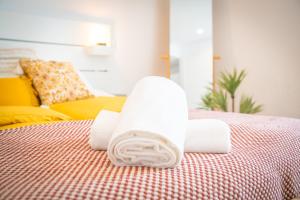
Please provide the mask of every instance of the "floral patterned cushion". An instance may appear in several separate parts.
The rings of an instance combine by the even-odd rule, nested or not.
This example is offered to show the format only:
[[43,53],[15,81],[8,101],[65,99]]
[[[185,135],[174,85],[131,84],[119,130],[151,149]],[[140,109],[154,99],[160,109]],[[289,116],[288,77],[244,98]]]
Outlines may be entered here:
[[74,70],[70,63],[53,61],[34,60],[25,58],[21,58],[20,61],[20,65],[24,71],[27,76],[32,80],[34,86],[38,92],[43,105],[47,105],[69,101],[81,99],[88,98],[93,96],[84,83],[80,79],[78,74]]

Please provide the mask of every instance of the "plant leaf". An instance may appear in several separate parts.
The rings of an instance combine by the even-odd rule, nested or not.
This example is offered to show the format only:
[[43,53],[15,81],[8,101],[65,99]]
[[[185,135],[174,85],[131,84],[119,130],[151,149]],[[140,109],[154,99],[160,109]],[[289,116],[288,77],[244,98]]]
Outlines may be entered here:
[[220,87],[227,91],[230,95],[233,98],[237,89],[246,76],[246,72],[247,71],[243,70],[240,72],[238,72],[234,67],[234,69],[231,73],[227,72],[222,72],[220,73],[220,77],[218,82]]
[[207,87],[207,92],[203,97],[202,95],[201,101],[202,101],[199,108],[205,109],[208,110],[216,110],[214,109],[221,110],[227,112],[227,97],[226,92],[225,92],[221,90],[213,90],[211,85],[210,87]]
[[242,96],[240,103],[240,113],[245,113],[252,114],[257,113],[262,111],[262,105],[256,105],[256,102],[251,98],[253,97]]
[[213,106],[218,109],[223,111],[225,112],[229,111],[227,109],[227,97],[226,93],[221,90],[217,91],[213,91],[212,94],[213,100],[212,98],[213,104]]
[[204,96],[203,95],[201,99],[202,101],[201,105],[200,103],[200,108],[208,110],[212,110],[214,109],[213,100],[213,96],[211,90],[209,90]]

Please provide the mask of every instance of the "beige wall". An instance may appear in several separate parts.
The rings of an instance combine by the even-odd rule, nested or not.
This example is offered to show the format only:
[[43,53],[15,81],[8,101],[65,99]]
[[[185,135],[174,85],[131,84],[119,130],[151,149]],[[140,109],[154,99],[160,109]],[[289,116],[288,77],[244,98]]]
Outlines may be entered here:
[[251,95],[260,103],[264,104],[264,110],[262,114],[296,117],[300,118],[300,0],[214,0],[213,4],[214,42],[214,54],[221,55],[221,60],[214,63],[217,72],[234,67],[247,69],[248,75],[246,79],[238,92]]

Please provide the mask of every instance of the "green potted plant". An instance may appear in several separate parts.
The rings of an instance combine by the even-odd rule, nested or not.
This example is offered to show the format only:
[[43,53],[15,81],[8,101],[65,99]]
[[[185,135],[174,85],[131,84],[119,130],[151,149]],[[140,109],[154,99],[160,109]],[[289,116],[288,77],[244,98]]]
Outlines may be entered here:
[[[236,92],[239,87],[246,76],[246,72],[247,71],[243,70],[239,72],[235,69],[231,72],[221,72],[219,78],[217,82],[217,89],[208,88],[208,92],[202,97],[202,104],[201,108],[212,110],[220,110],[228,113],[228,105],[227,94],[229,94],[231,101],[231,111],[235,113],[235,108]],[[257,113],[262,111],[262,105],[256,105],[256,102],[250,97],[243,95],[240,102],[239,111],[241,113]]]

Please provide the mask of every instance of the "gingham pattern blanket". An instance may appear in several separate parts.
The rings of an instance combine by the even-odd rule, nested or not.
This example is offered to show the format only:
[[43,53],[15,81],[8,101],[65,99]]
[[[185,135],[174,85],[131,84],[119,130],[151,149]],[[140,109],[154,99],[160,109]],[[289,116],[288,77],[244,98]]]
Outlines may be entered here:
[[233,148],[230,154],[215,154],[185,153],[185,157],[180,166],[173,169],[162,169],[143,167],[116,167],[111,164],[105,151],[93,151],[88,145],[88,134],[92,121],[61,122],[54,124],[31,126],[0,131],[0,199],[231,199],[290,199],[300,196],[300,119],[269,117],[198,111],[191,111],[190,118],[216,118],[221,119],[229,123],[232,130],[232,140]]

